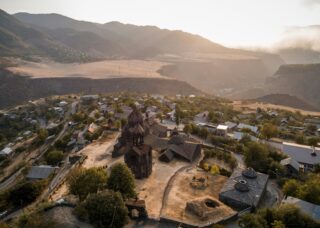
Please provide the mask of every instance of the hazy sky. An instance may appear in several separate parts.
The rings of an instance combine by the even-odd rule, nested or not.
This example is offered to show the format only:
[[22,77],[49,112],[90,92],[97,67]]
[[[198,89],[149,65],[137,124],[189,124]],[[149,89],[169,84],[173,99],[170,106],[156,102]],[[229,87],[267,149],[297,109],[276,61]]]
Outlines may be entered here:
[[155,25],[162,28],[175,29],[179,29],[201,35],[216,42],[229,46],[267,46],[281,39],[285,30],[289,27],[294,26],[303,26],[320,24],[320,0],[0,0],[0,8],[10,13],[22,12],[37,13],[59,13],[77,19],[103,23],[111,21],[117,21],[141,25]]

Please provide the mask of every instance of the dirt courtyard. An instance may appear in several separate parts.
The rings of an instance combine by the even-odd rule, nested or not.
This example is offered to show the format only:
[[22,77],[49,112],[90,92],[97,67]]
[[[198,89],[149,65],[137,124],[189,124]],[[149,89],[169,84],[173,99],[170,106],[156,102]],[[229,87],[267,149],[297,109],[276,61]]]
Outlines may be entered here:
[[189,166],[190,164],[186,162],[175,159],[169,163],[160,162],[158,159],[158,153],[155,151],[153,151],[153,165],[152,174],[148,178],[140,180],[136,180],[136,190],[138,193],[140,199],[145,200],[148,213],[148,216],[153,219],[158,220],[160,219],[160,214],[162,206],[163,198],[165,191],[166,187],[169,183],[170,179],[177,171],[183,167]]
[[[227,177],[219,175],[213,175],[209,173],[195,169],[186,169],[175,176],[170,190],[167,198],[164,205],[161,215],[162,217],[172,219],[176,221],[182,221],[189,224],[201,224],[204,222],[208,222],[215,223],[233,215],[237,213],[218,200],[220,190],[228,179]],[[219,203],[219,207],[215,208],[214,215],[209,217],[205,220],[201,220],[201,218],[194,214],[185,210],[187,201],[189,201],[206,198],[207,197],[214,200]],[[198,176],[200,175],[207,178],[207,182],[208,186],[204,189],[197,189],[190,186],[190,182],[191,182],[194,176]]]

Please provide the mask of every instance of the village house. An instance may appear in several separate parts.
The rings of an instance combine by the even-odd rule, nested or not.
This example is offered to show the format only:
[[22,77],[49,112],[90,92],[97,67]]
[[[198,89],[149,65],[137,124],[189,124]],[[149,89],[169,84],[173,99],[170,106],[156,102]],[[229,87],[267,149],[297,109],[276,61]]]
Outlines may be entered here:
[[228,126],[226,125],[219,124],[216,129],[216,134],[220,136],[226,136],[228,132]]
[[212,133],[216,133],[217,129],[217,126],[213,124],[205,123],[198,123],[197,126],[201,128],[205,128],[209,131],[208,132]]
[[71,105],[71,113],[73,116],[76,112],[77,113],[79,105],[78,106],[78,102],[73,102]]
[[316,165],[320,163],[320,148],[303,145],[293,143],[283,142],[282,147],[282,152],[299,163],[301,168],[305,171],[313,171]]
[[189,162],[193,162],[200,156],[201,150],[201,145],[196,143],[186,141],[186,139],[181,135],[173,135],[164,147],[164,148],[161,149],[161,153],[159,157],[159,160],[165,162],[170,162],[174,157],[178,158],[183,159]]
[[99,99],[99,95],[83,95],[85,96],[81,96],[81,98],[80,98],[82,102],[85,102],[83,103],[94,101]]
[[158,107],[156,106],[149,106],[146,108],[146,112],[152,112],[156,113],[158,111]]
[[258,133],[258,127],[242,123],[239,123],[237,127],[237,129],[241,131],[241,130],[248,129],[252,132],[256,134]]
[[277,117],[279,115],[277,111],[273,110],[271,110],[266,113],[271,117]]
[[13,152],[12,148],[8,147],[6,147],[0,151],[0,156],[7,157],[9,157],[12,153]]
[[176,117],[175,119],[175,110],[172,110],[172,111],[166,114],[168,120],[173,121],[175,121]]
[[152,134],[158,137],[163,138],[167,137],[168,135],[168,128],[166,126],[159,124],[154,121],[153,120],[151,124],[149,124],[149,134]]
[[59,102],[58,106],[63,108],[64,107],[68,105],[69,104],[65,101],[60,101],[62,102]]
[[293,159],[294,158],[288,157],[290,158],[286,158],[282,160],[281,160],[280,164],[285,167],[286,171],[286,174],[289,176],[298,176],[300,170],[300,166],[298,162]]
[[243,137],[248,136],[250,137],[251,141],[258,142],[259,140],[258,138],[247,133],[241,132],[235,132],[230,136],[233,138],[237,140],[238,141],[240,141]]
[[98,129],[99,131],[99,126],[94,123],[91,123],[88,128],[88,132],[92,134],[94,134]]
[[29,180],[40,180],[48,178],[49,176],[55,172],[56,168],[57,167],[54,167],[46,165],[41,165],[39,166],[32,166],[28,173],[26,177]]
[[307,118],[309,119],[305,119],[305,123],[308,124],[314,124],[312,125],[320,126],[320,118]]
[[197,123],[207,123],[209,119],[209,111],[204,111],[204,112],[197,114],[194,118],[194,122]]
[[237,123],[232,122],[228,121],[223,124],[227,126],[228,126],[228,130],[230,130],[230,131],[235,129],[237,127]]

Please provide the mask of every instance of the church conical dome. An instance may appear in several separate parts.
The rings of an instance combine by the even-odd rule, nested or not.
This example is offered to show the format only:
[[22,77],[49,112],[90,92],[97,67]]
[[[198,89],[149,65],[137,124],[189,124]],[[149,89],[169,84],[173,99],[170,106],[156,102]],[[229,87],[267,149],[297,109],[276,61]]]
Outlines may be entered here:
[[143,117],[141,113],[140,113],[138,109],[134,109],[130,114],[128,117],[128,125],[131,127],[133,127],[137,125],[143,125]]

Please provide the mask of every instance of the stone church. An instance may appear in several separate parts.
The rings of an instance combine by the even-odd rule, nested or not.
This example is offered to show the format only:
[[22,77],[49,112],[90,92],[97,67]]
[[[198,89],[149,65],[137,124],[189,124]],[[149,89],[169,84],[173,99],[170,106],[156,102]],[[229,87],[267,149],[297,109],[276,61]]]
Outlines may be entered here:
[[114,148],[113,157],[124,155],[124,159],[126,164],[131,170],[137,179],[146,178],[151,174],[152,170],[152,147],[144,143],[145,130],[143,117],[139,110],[134,109],[128,117],[128,123],[122,130],[122,134]]

